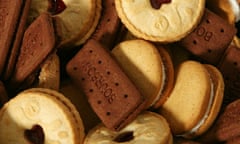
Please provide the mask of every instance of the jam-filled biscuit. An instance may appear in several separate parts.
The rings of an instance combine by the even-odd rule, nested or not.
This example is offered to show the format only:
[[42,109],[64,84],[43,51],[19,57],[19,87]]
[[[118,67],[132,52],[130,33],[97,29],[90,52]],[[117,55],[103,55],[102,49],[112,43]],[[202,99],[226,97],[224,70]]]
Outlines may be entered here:
[[162,42],[171,42],[176,41],[184,37],[196,27],[202,17],[205,5],[205,0],[174,0],[164,1],[167,3],[159,3],[155,0],[140,0],[136,1],[130,0],[115,0],[116,4],[116,8],[119,16],[122,21],[128,29],[130,31],[136,36],[148,40]]
[[53,90],[41,88],[32,88],[24,91],[20,93],[3,106],[0,112],[0,143],[5,144],[11,144],[16,143],[27,144],[31,143],[38,144],[48,143],[67,144],[78,144],[82,143],[85,135],[84,131],[84,127],[80,116],[73,104],[68,100],[65,96],[58,92]]
[[122,144],[120,143],[129,144],[145,144],[143,143],[152,144],[172,144],[173,142],[173,137],[170,129],[168,123],[164,117],[158,114],[151,112],[148,111],[141,113],[136,119],[129,124],[123,129],[121,131],[117,132],[112,131],[105,127],[104,125],[100,124],[91,130],[87,135],[84,141],[84,144],[103,144],[101,143],[110,144]]

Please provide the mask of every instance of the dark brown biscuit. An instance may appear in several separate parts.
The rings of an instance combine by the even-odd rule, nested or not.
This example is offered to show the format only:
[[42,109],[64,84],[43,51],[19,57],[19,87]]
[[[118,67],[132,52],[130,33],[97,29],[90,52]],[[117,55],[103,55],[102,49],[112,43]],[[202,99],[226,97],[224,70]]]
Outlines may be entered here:
[[10,52],[12,42],[14,38],[15,31],[17,28],[19,17],[22,8],[20,7],[24,4],[23,0],[0,0],[0,55],[1,59],[0,64],[0,75],[2,74],[7,58],[9,50]]
[[218,16],[212,12],[206,9],[202,19],[200,23],[194,31],[180,41],[180,44],[188,50],[195,55],[212,64],[217,64],[225,50],[231,42],[233,38],[236,33],[236,30],[234,26],[229,24],[228,22],[219,16]]
[[240,122],[239,124],[240,116],[240,99],[238,99],[227,105],[227,107],[225,107],[223,111],[220,115],[215,123],[209,131],[202,136],[200,140],[204,143],[209,143],[209,144],[229,141],[233,140],[239,136],[240,136]]
[[136,88],[109,53],[101,44],[91,38],[78,53],[70,61],[67,65],[67,72],[71,78],[76,84],[82,88],[86,95],[91,106],[96,113],[105,125],[109,128],[113,130],[119,130],[133,120],[145,107],[144,99]]
[[93,35],[93,39],[94,39],[100,42],[105,47],[109,49],[113,48],[114,44],[114,43],[116,40],[118,31],[119,31],[121,24],[120,20],[118,16],[115,8],[115,4],[114,0],[105,0],[101,2],[103,7],[102,9],[102,13],[100,21]]
[[15,69],[12,76],[11,77],[10,82],[10,86],[14,87],[14,88],[19,86],[22,83],[31,75],[36,71],[47,57],[53,50],[55,47],[55,36],[54,29],[52,21],[52,17],[48,14],[47,13],[43,13],[29,26],[24,34],[22,45],[20,49],[19,55],[17,61]]
[[228,49],[227,49],[222,58],[218,66],[224,77],[226,87],[225,94],[225,98],[224,103],[226,104],[231,102],[236,99],[240,98],[240,59],[240,48],[234,45],[229,45]]
[[26,0],[24,1],[24,5],[23,7],[20,15],[18,27],[15,33],[14,40],[12,44],[12,47],[10,51],[9,52],[9,56],[5,67],[4,68],[3,79],[6,80],[9,78],[12,73],[15,66],[17,57],[19,52],[19,50],[22,40],[23,35],[26,28],[26,23],[30,7],[31,3],[31,0]]
[[0,80],[0,109],[4,104],[5,103],[8,101],[8,96],[4,85]]

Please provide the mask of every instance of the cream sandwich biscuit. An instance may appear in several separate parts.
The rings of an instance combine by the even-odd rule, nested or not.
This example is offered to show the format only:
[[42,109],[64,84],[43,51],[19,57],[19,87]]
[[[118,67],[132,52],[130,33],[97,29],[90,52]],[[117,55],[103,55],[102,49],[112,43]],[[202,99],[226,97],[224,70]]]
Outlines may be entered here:
[[193,138],[199,136],[208,130],[213,123],[217,116],[220,110],[222,104],[224,89],[224,83],[222,75],[219,70],[215,67],[211,65],[202,64],[196,61],[189,61],[191,60],[183,62],[176,71],[176,81],[173,89],[168,99],[159,110],[162,115],[166,118],[170,125],[171,129],[175,136],[181,136],[187,138]]
[[161,2],[163,1],[151,0],[143,0],[133,1],[119,0],[115,0],[118,15],[123,23],[128,29],[132,34],[139,38],[154,41],[167,43],[168,42],[174,42],[179,40],[183,38],[191,32],[193,31],[200,21],[204,11],[205,4],[205,0],[189,0],[185,1],[179,0],[172,0]]
[[135,118],[140,112],[146,108],[145,103],[145,99],[140,93],[136,87],[123,71],[118,64],[115,59],[111,56],[110,52],[97,41],[91,38],[83,47],[68,63],[66,67],[67,72],[70,77],[78,87],[82,88],[91,106],[96,113],[104,124],[110,129],[117,131],[123,128]]
[[173,137],[168,123],[164,117],[156,113],[145,111],[137,116],[135,120],[133,121],[120,131],[118,132],[111,131],[102,124],[100,124],[93,128],[86,136],[85,141],[84,139],[84,144],[100,144],[104,143],[109,144],[122,144],[120,143],[129,144],[146,144],[144,143],[153,144],[173,144]]
[[134,83],[141,93],[146,98],[147,104],[146,104],[148,108],[156,108],[161,106],[169,96],[169,92],[173,88],[174,74],[173,65],[170,57],[167,51],[162,47],[158,46],[158,47],[153,44],[149,42],[144,40],[137,39],[135,40],[130,40],[124,41],[115,46],[111,52],[114,56],[122,68],[128,76]]
[[3,107],[0,111],[0,143],[9,144],[17,143],[26,144],[32,143],[35,144],[53,143],[64,144],[82,144],[85,136],[84,130],[84,126],[80,116],[73,104],[63,95],[57,91],[44,88],[35,88],[23,91],[18,94],[7,103]]

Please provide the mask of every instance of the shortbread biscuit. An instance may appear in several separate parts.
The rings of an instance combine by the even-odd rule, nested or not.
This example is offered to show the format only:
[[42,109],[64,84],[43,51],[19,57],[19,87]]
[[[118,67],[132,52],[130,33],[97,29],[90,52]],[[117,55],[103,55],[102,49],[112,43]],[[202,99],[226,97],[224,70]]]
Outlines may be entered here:
[[3,106],[0,112],[0,143],[8,144],[17,143],[25,144],[34,143],[43,143],[74,144],[78,144],[82,143],[85,135],[84,131],[84,127],[81,118],[73,104],[68,100],[65,96],[58,92],[53,90],[40,88],[26,90],[20,93]]
[[173,137],[170,129],[168,123],[164,117],[158,114],[152,112],[146,111],[137,116],[137,118],[129,124],[123,129],[121,131],[117,132],[112,131],[106,128],[104,125],[100,124],[91,130],[87,135],[84,141],[84,144],[100,144],[104,143],[109,144],[122,144],[120,143],[129,144],[146,144],[144,143],[151,144],[173,144]]
[[166,4],[162,4],[160,8],[155,8],[151,5],[150,0],[140,0],[136,1],[124,0],[115,0],[116,6],[117,11],[120,18],[130,32],[137,37],[142,38],[148,40],[162,42],[172,42],[177,41],[184,37],[189,33],[196,27],[200,20],[203,14],[205,5],[205,0],[183,0],[185,1],[179,0],[173,0]]
[[[164,51],[164,48],[158,48],[154,45],[148,41],[142,40],[136,39],[138,40],[132,40],[124,41],[120,43],[113,48],[112,53],[125,72],[128,76],[138,88],[142,95],[145,96],[147,103],[147,107],[158,107],[162,105],[166,99],[167,99],[168,95],[163,95],[164,90],[168,88],[168,87],[173,88],[173,83],[169,86],[167,86],[169,79],[174,79],[173,70],[173,65],[171,61],[169,56],[169,59],[165,58],[169,55]],[[169,76],[169,71],[173,72]]]

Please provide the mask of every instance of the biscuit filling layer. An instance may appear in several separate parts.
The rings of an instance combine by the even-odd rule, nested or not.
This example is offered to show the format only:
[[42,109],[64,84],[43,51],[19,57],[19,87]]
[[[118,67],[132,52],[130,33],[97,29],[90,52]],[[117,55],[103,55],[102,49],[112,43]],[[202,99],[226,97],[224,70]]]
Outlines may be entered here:
[[179,136],[188,137],[195,134],[199,129],[205,122],[209,116],[209,114],[211,110],[212,105],[214,100],[215,95],[214,88],[213,80],[210,77],[210,96],[209,101],[205,114],[203,116],[195,126],[196,127],[194,127],[190,130],[187,132],[183,134],[177,136]]

